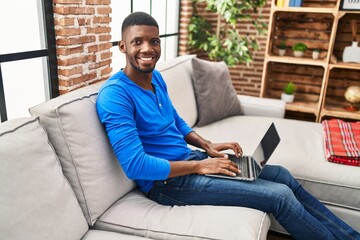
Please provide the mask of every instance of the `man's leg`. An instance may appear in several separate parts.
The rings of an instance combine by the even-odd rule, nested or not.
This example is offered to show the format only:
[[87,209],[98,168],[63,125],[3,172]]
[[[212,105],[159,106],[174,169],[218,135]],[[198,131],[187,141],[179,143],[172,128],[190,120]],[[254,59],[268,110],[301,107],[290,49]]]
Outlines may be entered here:
[[320,222],[314,217],[306,211],[302,204],[298,201],[290,188],[284,184],[276,183],[261,179],[251,182],[221,179],[208,177],[194,174],[170,179],[163,181],[156,181],[152,189],[149,194],[149,198],[161,204],[168,205],[208,205],[239,206],[252,208],[267,212],[272,213],[279,222],[291,235],[297,239],[327,239],[325,240],[335,239],[332,233]]
[[318,200],[305,190],[293,177],[288,170],[282,167],[277,166],[267,165],[261,173],[260,178],[265,180],[284,184],[290,187],[294,193],[296,197],[302,204],[309,213],[317,219],[328,229],[335,235],[337,239],[360,239],[360,235],[353,229],[348,225],[336,216]]

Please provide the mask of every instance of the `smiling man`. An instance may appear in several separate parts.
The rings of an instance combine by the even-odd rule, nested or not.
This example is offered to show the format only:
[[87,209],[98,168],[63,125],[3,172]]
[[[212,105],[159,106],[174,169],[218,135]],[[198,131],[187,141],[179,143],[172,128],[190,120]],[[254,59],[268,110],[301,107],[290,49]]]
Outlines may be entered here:
[[[161,52],[158,23],[149,15],[140,11],[129,15],[124,21],[122,27],[122,39],[119,44],[119,50],[126,55],[126,66],[104,83],[98,94],[97,109],[100,120],[105,127],[115,154],[128,178],[135,180],[140,190],[151,199],[161,204],[170,205],[218,205],[248,207],[271,213],[290,234],[297,239],[360,239],[359,234],[332,213],[316,199],[302,188],[302,187],[286,169],[280,166],[265,165],[258,179],[252,182],[238,181],[208,177],[204,174],[214,174],[218,173],[234,176],[241,172],[222,150],[231,149],[237,155],[242,155],[242,150],[239,144],[235,142],[221,143],[213,143],[203,138],[190,128],[187,124],[177,113],[168,95],[166,85],[161,75],[155,68],[156,63],[160,57]],[[198,147],[204,151],[188,149],[188,144]]]

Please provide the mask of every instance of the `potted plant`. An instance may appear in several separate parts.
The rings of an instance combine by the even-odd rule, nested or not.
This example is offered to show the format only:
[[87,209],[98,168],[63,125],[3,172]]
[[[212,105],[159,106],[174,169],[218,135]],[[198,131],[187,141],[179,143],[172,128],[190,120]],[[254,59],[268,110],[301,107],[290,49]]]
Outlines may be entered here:
[[297,57],[301,57],[305,54],[304,53],[307,49],[307,45],[303,43],[299,42],[300,43],[297,43],[292,47],[294,56]]
[[[264,7],[267,3],[266,0],[248,1],[229,0],[225,1],[203,0],[192,0],[193,13],[188,26],[189,33],[188,38],[188,46],[201,51],[205,53],[210,60],[217,61],[224,61],[230,68],[238,64],[248,64],[252,62],[254,52],[260,48],[256,38],[256,34],[242,34],[238,27],[241,21],[250,21],[257,33],[261,35],[266,33],[267,25],[262,19],[251,13],[256,13],[258,8]],[[203,8],[205,3],[205,11],[217,15],[216,22],[211,21],[197,11],[198,7]]]
[[320,54],[320,49],[317,49],[317,48],[313,50],[312,54],[312,58],[314,59],[318,59]]
[[283,93],[281,95],[281,99],[285,101],[287,103],[292,103],[294,100],[294,94],[296,90],[296,87],[294,83],[290,82],[288,82],[285,86],[283,90]]
[[278,48],[278,50],[279,56],[283,56],[285,55],[287,46],[285,41],[283,40],[282,40],[279,45]]

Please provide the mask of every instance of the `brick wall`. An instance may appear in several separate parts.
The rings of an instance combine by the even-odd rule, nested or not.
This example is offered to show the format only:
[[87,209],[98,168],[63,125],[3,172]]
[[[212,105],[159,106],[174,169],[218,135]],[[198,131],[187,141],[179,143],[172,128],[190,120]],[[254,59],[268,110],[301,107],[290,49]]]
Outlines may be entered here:
[[111,70],[110,66],[111,60],[111,54],[110,49],[112,45],[110,42],[111,36],[111,30],[109,26],[111,19],[109,15],[111,11],[110,4],[110,0],[53,0],[54,6],[54,11],[55,29],[57,50],[58,66],[59,87],[60,95],[80,87],[106,79],[110,76]]
[[[258,96],[260,95],[261,79],[263,68],[264,54],[266,43],[266,35],[261,36],[256,37],[261,49],[257,51],[254,56],[254,60],[252,64],[248,66],[244,65],[238,65],[230,69],[230,73],[232,78],[233,84],[239,94]],[[181,0],[180,29],[179,50],[179,54],[196,54],[196,52],[187,47],[187,38],[188,32],[187,28],[189,19],[193,11],[192,7],[191,0]],[[267,6],[258,11],[257,15],[253,15],[254,17],[261,16],[266,23],[268,24],[270,12],[271,0],[267,0]],[[238,27],[239,31],[245,34],[249,33],[253,35],[256,31],[250,22],[241,22]],[[207,12],[198,8],[198,12],[205,17],[216,27],[217,18],[215,14]],[[197,52],[199,58],[207,58],[202,54]]]

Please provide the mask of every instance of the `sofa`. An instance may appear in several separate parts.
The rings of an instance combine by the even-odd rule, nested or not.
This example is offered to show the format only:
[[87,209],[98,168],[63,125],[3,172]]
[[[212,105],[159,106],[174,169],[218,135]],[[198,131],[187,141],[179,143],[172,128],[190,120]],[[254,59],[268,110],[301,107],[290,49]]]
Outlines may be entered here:
[[[126,177],[113,152],[105,131],[98,118],[95,105],[98,90],[104,83],[100,82],[74,91],[30,108],[31,117],[13,119],[0,124],[0,213],[0,239],[83,239],[87,240],[106,239],[110,240],[123,239],[254,239],[265,240],[269,229],[285,232],[269,214],[249,208],[216,206],[164,206],[147,199],[145,195],[137,189],[134,182]],[[324,154],[322,126],[318,123],[284,119],[285,103],[280,100],[260,98],[235,94],[236,102],[234,102],[234,90],[229,83],[229,74],[220,63],[201,70],[194,69],[194,55],[185,55],[159,63],[156,67],[162,74],[167,84],[170,97],[178,112],[194,130],[204,137],[215,142],[230,141],[238,141],[246,154],[251,154],[269,125],[274,122],[281,138],[281,142],[269,160],[269,164],[279,164],[287,167],[304,186],[338,215],[360,232],[360,185],[359,168],[327,162]],[[194,75],[204,77],[207,71],[211,73],[207,79],[217,76],[221,87],[216,87],[208,80],[195,84]],[[215,110],[207,110],[207,103],[214,105],[222,115],[216,116]],[[206,67],[210,62],[199,62]],[[212,101],[205,98],[212,95]],[[220,80],[227,78],[226,84]],[[225,106],[218,105],[226,101]],[[229,95],[232,101],[227,102]]]

